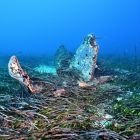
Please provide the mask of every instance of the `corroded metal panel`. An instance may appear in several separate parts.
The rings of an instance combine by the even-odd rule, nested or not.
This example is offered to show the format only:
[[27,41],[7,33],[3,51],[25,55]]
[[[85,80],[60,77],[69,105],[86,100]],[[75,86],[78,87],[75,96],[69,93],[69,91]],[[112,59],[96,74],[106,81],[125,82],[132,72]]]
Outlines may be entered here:
[[96,66],[97,68],[96,61],[97,63],[98,48],[99,48],[96,42],[96,39],[94,35],[90,34],[86,37],[85,37],[84,41],[81,46],[77,49],[76,53],[75,53],[73,61],[71,63],[70,67],[73,68],[73,67],[80,71],[82,75],[83,80],[86,81],[91,81],[94,77],[94,73]]
[[62,68],[60,69],[68,68],[70,64],[71,59],[73,56],[65,47],[64,45],[61,45],[57,50],[55,54],[55,63],[57,68]]

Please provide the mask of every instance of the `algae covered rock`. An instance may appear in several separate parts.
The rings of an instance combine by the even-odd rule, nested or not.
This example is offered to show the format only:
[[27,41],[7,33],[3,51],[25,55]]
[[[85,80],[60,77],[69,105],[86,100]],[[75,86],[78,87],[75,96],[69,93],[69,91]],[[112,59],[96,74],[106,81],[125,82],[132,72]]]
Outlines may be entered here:
[[57,68],[62,68],[67,67],[68,68],[70,64],[72,57],[73,56],[72,53],[71,53],[66,49],[64,45],[61,45],[57,50],[55,54],[55,63]]
[[99,48],[96,42],[96,37],[94,35],[90,34],[88,35],[86,36],[88,37],[85,37],[84,41],[80,47],[78,48],[70,65],[70,68],[76,68],[78,70],[82,73],[82,77],[84,81],[91,81],[94,77],[94,73],[96,66],[97,68],[96,61],[97,63],[98,48]]

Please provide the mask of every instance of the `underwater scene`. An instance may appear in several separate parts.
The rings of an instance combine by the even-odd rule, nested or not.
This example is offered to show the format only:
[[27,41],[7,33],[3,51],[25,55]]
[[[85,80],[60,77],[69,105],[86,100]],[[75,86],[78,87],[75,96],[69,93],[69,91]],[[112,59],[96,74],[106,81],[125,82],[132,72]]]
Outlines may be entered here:
[[0,140],[140,140],[140,7],[140,1],[138,0],[61,0],[1,0],[0,3]]

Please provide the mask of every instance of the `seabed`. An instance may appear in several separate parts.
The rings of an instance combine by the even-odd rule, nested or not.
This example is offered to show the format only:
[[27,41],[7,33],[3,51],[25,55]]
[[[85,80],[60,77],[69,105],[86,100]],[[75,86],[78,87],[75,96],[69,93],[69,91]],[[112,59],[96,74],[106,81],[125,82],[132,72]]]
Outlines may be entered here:
[[[66,67],[74,59],[71,59],[72,54],[69,54],[65,49],[63,45],[59,48],[64,51],[61,54],[59,49],[57,52],[57,57],[50,59],[50,58],[35,56],[37,57],[19,57],[23,69],[29,74],[31,79],[39,83],[47,83],[47,86],[44,88],[43,93],[33,94],[28,92],[23,85],[16,80],[10,77],[7,67],[9,57],[4,57],[5,62],[3,61],[5,65],[0,65],[0,127],[0,139],[3,140],[38,140],[36,139],[45,140],[59,140],[57,139],[66,140],[136,140],[140,140],[140,59],[135,57],[113,56],[99,56],[98,63],[98,68],[92,67],[87,67],[90,73],[91,68],[95,70],[95,79],[93,83],[77,82],[78,74],[74,69],[68,70]],[[87,58],[87,53],[84,59],[85,61]],[[75,54],[76,63],[78,60]],[[94,65],[97,60],[94,58]],[[81,69],[82,64],[77,68]],[[89,75],[86,79],[92,78]],[[85,70],[82,69],[83,75]],[[75,62],[71,64],[75,66]],[[110,76],[112,78],[107,80]]]
[[[0,129],[0,139],[43,139],[91,139],[95,138],[105,139],[129,139],[131,140],[140,138],[140,72],[140,68],[138,63],[137,65],[137,69],[134,69],[134,62],[132,59],[119,62],[117,60],[121,58],[104,58],[102,59],[109,60],[102,64],[101,72],[96,74],[107,75],[112,75],[115,77],[112,81],[96,86],[96,90],[86,89],[81,88],[76,85],[69,84],[71,79],[66,79],[66,77],[58,77],[57,75],[49,74],[39,73],[33,69],[26,65],[25,66],[26,71],[33,77],[39,78],[50,83],[58,88],[62,88],[64,85],[63,80],[68,81],[65,87],[67,92],[63,95],[57,96],[52,95],[51,91],[47,90],[45,94],[26,95],[23,87],[17,82],[8,75],[7,68],[1,67],[0,70],[1,75],[0,76],[0,121],[1,128]],[[108,114],[112,117],[105,121],[102,114]],[[27,58],[25,58],[24,62],[27,63]],[[41,60],[38,58],[38,62]],[[102,57],[99,61],[101,62]],[[31,62],[30,66],[32,66]]]

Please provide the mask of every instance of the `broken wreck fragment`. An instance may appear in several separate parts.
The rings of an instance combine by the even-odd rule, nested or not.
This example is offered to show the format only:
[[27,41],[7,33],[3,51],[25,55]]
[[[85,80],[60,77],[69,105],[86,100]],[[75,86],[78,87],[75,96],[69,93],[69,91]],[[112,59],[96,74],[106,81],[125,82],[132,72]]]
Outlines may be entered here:
[[99,48],[96,42],[96,37],[94,35],[90,34],[84,39],[84,41],[80,47],[78,48],[70,65],[71,68],[75,68],[79,71],[80,71],[82,75],[81,76],[85,82],[93,80],[94,76],[94,72],[96,67],[97,67],[96,62],[97,62],[98,48]]
[[55,97],[56,96],[60,96],[61,94],[65,93],[65,90],[63,89],[58,89],[58,90],[53,86],[49,83],[47,82],[41,81],[41,79],[37,78],[33,78],[31,79],[28,74],[24,71],[20,65],[20,64],[16,56],[12,56],[9,61],[8,66],[9,75],[13,78],[20,82],[20,84],[24,86],[25,89],[27,89],[26,91],[33,94],[40,93],[44,93],[48,91],[54,92]]
[[62,69],[68,68],[70,64],[71,60],[72,56],[73,57],[72,53],[71,53],[66,49],[64,45],[61,45],[57,50],[55,54],[55,62],[57,69],[61,68]]
[[32,81],[26,72],[21,68],[20,63],[19,63],[17,58],[16,56],[12,56],[9,61],[8,66],[9,74],[10,76],[18,81],[23,85],[24,85],[24,87],[28,89],[28,91],[32,93],[36,93],[40,92],[40,88],[37,88],[34,86]]

